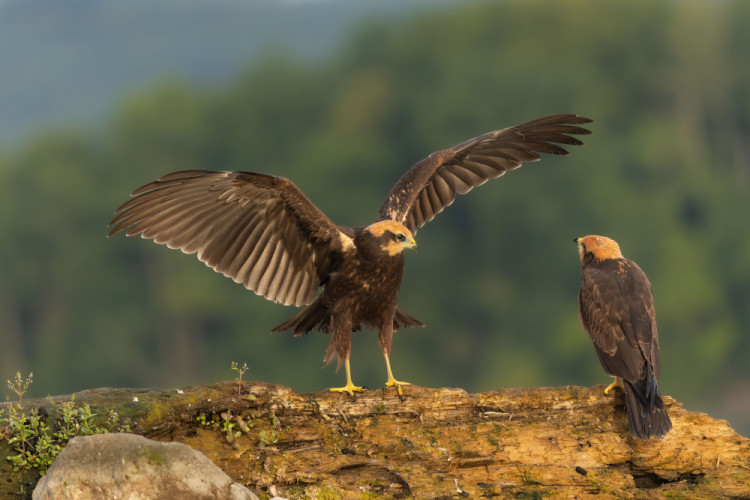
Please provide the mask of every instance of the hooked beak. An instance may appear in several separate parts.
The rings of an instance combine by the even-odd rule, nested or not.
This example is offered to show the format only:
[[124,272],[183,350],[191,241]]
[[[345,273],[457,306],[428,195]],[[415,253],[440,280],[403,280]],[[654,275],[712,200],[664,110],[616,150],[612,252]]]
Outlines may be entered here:
[[582,237],[578,237],[573,240],[576,244],[580,259],[582,263],[583,263],[585,251],[584,246],[582,242],[583,238]]
[[412,237],[410,241],[406,242],[403,243],[404,246],[409,249],[413,250],[414,252],[418,252],[418,249],[417,244],[414,238]]

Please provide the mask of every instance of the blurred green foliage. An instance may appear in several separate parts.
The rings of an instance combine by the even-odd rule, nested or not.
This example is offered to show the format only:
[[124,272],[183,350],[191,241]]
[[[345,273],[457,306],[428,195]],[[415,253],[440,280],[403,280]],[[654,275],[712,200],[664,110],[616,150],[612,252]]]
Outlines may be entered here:
[[[645,270],[653,283],[662,352],[662,390],[693,408],[729,416],[735,396],[750,397],[750,233],[747,220],[750,215],[750,67],[748,63],[750,3],[734,0],[720,2],[515,0],[443,10],[402,23],[374,22],[362,27],[333,59],[312,64],[274,54],[251,68],[229,86],[207,90],[170,80],[126,99],[107,125],[100,130],[54,131],[39,135],[18,153],[0,155],[0,379],[33,368],[39,395],[107,385],[160,387],[204,383],[231,377],[227,363],[238,354],[249,363],[251,376],[307,392],[341,384],[344,374],[320,368],[328,339],[318,332],[299,339],[267,332],[295,311],[268,302],[206,268],[194,258],[141,240],[104,237],[114,209],[136,188],[170,171],[195,168],[262,171],[291,178],[335,223],[358,226],[372,222],[388,189],[409,166],[426,155],[479,134],[555,113],[573,112],[596,119],[591,136],[567,158],[545,158],[465,195],[417,234],[421,253],[409,256],[399,305],[428,326],[396,334],[392,363],[397,378],[425,386],[459,386],[474,391],[515,386],[590,384],[608,382],[577,319],[578,256],[572,238],[592,233],[610,236]],[[375,334],[365,332],[354,337],[352,364],[354,382],[376,388],[385,382],[385,370]],[[732,422],[748,433],[750,420]]]

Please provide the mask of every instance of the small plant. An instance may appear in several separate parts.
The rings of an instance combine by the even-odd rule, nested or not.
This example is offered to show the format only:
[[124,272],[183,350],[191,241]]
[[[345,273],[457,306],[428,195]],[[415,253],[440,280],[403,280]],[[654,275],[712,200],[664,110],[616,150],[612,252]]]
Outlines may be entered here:
[[231,364],[231,369],[235,371],[239,374],[237,379],[238,385],[238,397],[241,397],[241,390],[242,378],[243,374],[247,371],[248,367],[246,363],[243,363],[243,366],[240,368],[236,362],[232,361]]
[[227,441],[230,445],[235,446],[235,441],[243,434],[249,434],[254,426],[254,418],[253,416],[247,421],[239,415],[234,415],[228,410],[209,419],[205,414],[198,415],[196,419],[202,427],[207,427],[222,432],[225,436]]
[[261,430],[259,433],[259,446],[262,450],[267,445],[277,443],[279,440],[279,436],[276,430],[271,430],[270,433],[265,430]]
[[279,435],[277,429],[279,429],[281,425],[279,420],[274,411],[272,410],[269,415],[269,419],[273,428],[270,432],[262,429],[259,433],[259,446],[262,450],[266,445],[278,443],[279,439]]
[[250,428],[255,426],[254,425],[254,420],[252,419],[248,422],[246,423],[242,417],[238,415],[239,416],[235,416],[235,419],[242,432],[246,433],[246,434],[250,432]]
[[120,416],[117,411],[113,410],[109,411],[108,419],[105,421],[106,431],[109,432],[123,432],[128,433],[132,432],[130,425],[126,423],[120,423]]
[[[236,448],[238,447],[237,441],[243,434],[249,436],[251,432],[251,429],[255,427],[256,419],[262,418],[260,414],[251,414],[244,417],[240,415],[234,415],[230,410],[226,410],[209,418],[206,414],[199,414],[196,419],[202,427],[209,428],[213,430],[220,431],[224,436],[228,444]],[[269,431],[261,429],[258,434],[259,446],[262,449],[268,445],[277,443],[280,438],[279,433],[277,429],[281,429],[281,423],[275,413],[272,410],[268,416],[272,429]]]
[[227,441],[231,444],[238,438],[242,435],[242,431],[239,430],[235,431],[234,429],[237,424],[232,421],[233,417],[230,410],[225,412],[221,413],[222,422],[221,426],[221,430],[226,436]]
[[209,421],[206,416],[206,415],[201,413],[201,414],[196,417],[196,419],[200,424],[203,427],[208,426],[212,426],[216,424],[216,420],[211,420]]
[[119,425],[119,415],[112,410],[104,426],[94,425],[95,416],[88,404],[76,405],[74,395],[69,402],[60,403],[55,410],[56,417],[52,426],[48,425],[48,416],[45,409],[31,410],[30,415],[25,414],[22,406],[23,396],[32,382],[33,373],[24,380],[18,371],[13,381],[7,380],[8,388],[18,396],[18,402],[12,403],[5,409],[0,412],[0,437],[6,440],[18,454],[7,456],[6,459],[11,462],[14,471],[37,469],[43,476],[70,439],[77,436],[104,433],[114,430],[129,432],[129,425]]
[[10,390],[16,394],[19,399],[18,403],[20,406],[23,402],[23,396],[27,391],[33,380],[33,372],[30,372],[28,377],[24,380],[18,370],[13,381],[7,379],[7,385]]

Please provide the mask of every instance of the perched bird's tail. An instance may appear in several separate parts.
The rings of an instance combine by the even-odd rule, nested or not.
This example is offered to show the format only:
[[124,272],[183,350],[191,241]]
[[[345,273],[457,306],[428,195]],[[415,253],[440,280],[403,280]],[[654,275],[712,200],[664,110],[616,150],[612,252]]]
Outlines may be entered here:
[[656,379],[649,364],[647,364],[647,374],[642,380],[632,383],[626,380],[622,380],[625,391],[625,403],[630,435],[640,439],[648,439],[652,436],[663,438],[672,427],[671,421],[667,413],[659,391]]

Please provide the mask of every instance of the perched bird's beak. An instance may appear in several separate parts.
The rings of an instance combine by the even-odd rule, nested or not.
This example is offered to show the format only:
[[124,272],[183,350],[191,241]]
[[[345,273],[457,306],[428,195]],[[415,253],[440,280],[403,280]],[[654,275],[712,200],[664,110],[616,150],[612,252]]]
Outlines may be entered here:
[[582,263],[583,263],[585,253],[582,241],[583,239],[582,237],[578,237],[573,239],[574,243],[576,243],[578,252],[579,253],[579,257]]

